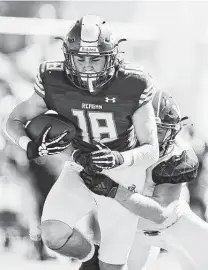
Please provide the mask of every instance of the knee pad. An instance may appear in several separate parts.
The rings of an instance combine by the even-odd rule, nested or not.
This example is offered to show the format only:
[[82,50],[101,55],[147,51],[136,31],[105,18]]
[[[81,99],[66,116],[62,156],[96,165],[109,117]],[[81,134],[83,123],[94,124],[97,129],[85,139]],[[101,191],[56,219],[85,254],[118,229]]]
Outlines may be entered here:
[[70,257],[78,258],[80,261],[85,262],[90,260],[93,256],[95,252],[95,248],[91,241],[82,233],[79,230],[75,229],[74,229],[72,234],[69,240],[66,244],[62,249],[62,251],[67,249],[70,254],[71,254]]
[[73,230],[70,226],[63,222],[56,220],[45,220],[47,221],[43,221],[41,225],[41,234],[43,241],[47,247],[53,250],[59,249],[63,246],[65,245],[65,244],[70,238],[72,236]]

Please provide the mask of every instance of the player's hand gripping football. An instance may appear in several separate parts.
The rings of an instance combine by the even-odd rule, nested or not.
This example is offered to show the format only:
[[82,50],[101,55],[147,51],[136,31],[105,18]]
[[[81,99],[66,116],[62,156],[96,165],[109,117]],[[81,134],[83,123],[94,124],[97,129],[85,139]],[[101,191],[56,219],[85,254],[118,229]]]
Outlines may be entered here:
[[121,153],[117,151],[113,151],[106,146],[102,143],[98,142],[96,142],[96,146],[99,150],[91,152],[90,156],[93,166],[100,170],[107,169],[111,169],[116,167],[122,165],[124,161],[123,157]]
[[48,138],[48,134],[52,126],[48,125],[42,131],[38,137],[34,140],[29,142],[27,148],[27,155],[29,160],[31,160],[41,156],[58,154],[66,150],[66,149],[70,144],[70,142],[68,141],[61,143],[61,140],[67,135],[68,131],[65,131],[56,137],[51,139]]

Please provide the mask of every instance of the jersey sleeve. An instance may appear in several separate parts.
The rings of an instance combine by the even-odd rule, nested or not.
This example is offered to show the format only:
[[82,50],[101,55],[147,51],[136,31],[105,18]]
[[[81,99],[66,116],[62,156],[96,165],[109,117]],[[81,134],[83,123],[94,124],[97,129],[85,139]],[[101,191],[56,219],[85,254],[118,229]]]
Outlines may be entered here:
[[139,108],[146,104],[150,101],[151,101],[155,92],[155,88],[153,84],[151,76],[148,74],[146,74],[142,73],[141,78],[141,79],[143,83],[143,90],[140,96],[138,103],[138,108]]
[[190,150],[185,150],[180,154],[182,155],[176,155],[172,156],[169,160],[159,163],[152,171],[152,178],[154,183],[157,184],[162,184],[166,183],[175,184],[184,183],[192,181],[197,177],[198,168],[199,164],[198,159],[193,149],[188,149]]
[[140,108],[149,102],[151,102],[153,98],[155,91],[156,93],[155,87],[153,83],[152,77],[142,69],[138,67],[139,68],[133,67],[129,68],[129,66],[126,66],[125,69],[126,80],[126,84],[123,86],[127,89],[129,89],[129,97],[130,95],[133,101],[134,99],[134,106],[132,110],[132,115]]
[[44,75],[46,67],[46,63],[44,62],[45,63],[41,63],[37,74],[36,77],[34,84],[34,90],[39,96],[43,98],[45,97],[44,80]]

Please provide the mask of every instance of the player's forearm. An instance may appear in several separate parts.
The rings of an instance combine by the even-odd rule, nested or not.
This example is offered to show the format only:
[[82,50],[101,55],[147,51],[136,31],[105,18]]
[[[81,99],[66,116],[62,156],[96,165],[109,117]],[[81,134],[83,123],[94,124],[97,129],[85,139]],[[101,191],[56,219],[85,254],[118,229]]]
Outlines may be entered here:
[[158,161],[159,157],[159,149],[158,144],[154,145],[150,144],[145,144],[141,146],[135,148],[121,153],[124,159],[124,166],[127,165],[127,166],[138,165],[143,166],[144,169],[146,169]]
[[9,119],[5,120],[4,131],[8,138],[25,150],[27,149],[27,144],[31,141],[27,134],[26,135],[24,124],[19,120],[12,118],[14,117],[9,117],[7,118]]
[[115,198],[115,200],[128,210],[136,215],[154,222],[160,224],[164,222],[167,219],[166,214],[165,208],[152,198],[142,195],[138,193],[133,193],[125,188],[121,186],[119,186]]

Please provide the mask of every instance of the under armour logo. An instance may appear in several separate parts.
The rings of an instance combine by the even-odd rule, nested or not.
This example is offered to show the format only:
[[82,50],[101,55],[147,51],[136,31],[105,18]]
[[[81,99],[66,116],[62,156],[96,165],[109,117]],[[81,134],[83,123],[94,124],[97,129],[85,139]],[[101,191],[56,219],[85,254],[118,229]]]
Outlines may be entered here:
[[109,98],[110,97],[105,97],[105,102],[110,103],[115,103],[116,102],[116,98],[115,97]]

